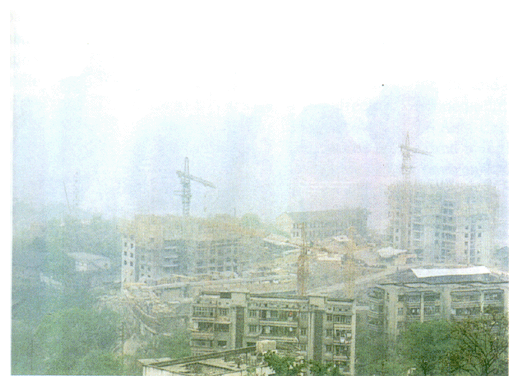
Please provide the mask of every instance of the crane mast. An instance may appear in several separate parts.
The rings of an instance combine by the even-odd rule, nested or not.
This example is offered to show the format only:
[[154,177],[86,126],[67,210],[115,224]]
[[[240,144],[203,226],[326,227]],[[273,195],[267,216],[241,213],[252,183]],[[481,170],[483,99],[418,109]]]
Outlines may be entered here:
[[307,285],[309,276],[308,263],[308,256],[307,241],[306,236],[305,223],[301,223],[296,226],[301,230],[302,242],[300,250],[300,254],[298,258],[297,267],[297,294],[300,296],[305,296],[307,291]]
[[401,240],[401,247],[404,249],[409,249],[410,245],[411,227],[411,201],[413,193],[411,183],[411,174],[413,167],[411,163],[412,157],[412,153],[426,155],[431,155],[431,153],[410,146],[409,132],[407,132],[405,144],[400,145],[403,160],[402,163],[402,172],[404,181],[403,202],[403,208],[401,211],[401,219],[402,223],[401,226],[403,230]]
[[178,171],[176,172],[180,180],[182,187],[182,191],[180,194],[182,198],[183,216],[188,217],[190,214],[191,190],[191,182],[192,180],[201,184],[207,187],[216,188],[214,184],[201,178],[194,176],[189,173],[189,161],[188,157],[185,157],[184,167],[184,171]]

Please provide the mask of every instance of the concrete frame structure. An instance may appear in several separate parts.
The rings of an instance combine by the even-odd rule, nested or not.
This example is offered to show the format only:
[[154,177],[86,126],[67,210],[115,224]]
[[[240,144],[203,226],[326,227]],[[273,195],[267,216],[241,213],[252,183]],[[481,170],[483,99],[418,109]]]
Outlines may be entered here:
[[479,316],[486,310],[493,309],[499,312],[508,312],[509,284],[508,277],[493,274],[485,267],[472,267],[453,269],[411,269],[391,275],[385,280],[369,289],[368,295],[369,305],[367,316],[369,328],[373,331],[386,334],[395,339],[408,323],[444,319],[444,320],[461,319],[470,316]]
[[[404,183],[390,186],[388,192],[389,216],[388,239],[392,247],[399,249],[404,249],[416,255],[419,262],[430,264],[492,265],[495,232],[497,227],[498,197],[496,188],[485,185],[413,184],[407,189]],[[403,198],[411,194],[409,201]],[[403,215],[405,211],[409,211],[407,216]],[[405,232],[409,232],[407,238]]]
[[231,277],[235,273],[241,273],[255,261],[264,257],[264,242],[261,236],[251,231],[245,230],[231,221],[225,222],[210,220],[169,216],[136,216],[132,222],[123,227],[122,250],[122,262],[121,279],[122,285],[139,282],[152,284],[176,275],[201,275],[217,273]]
[[335,299],[322,296],[279,296],[263,294],[253,294],[246,292],[203,292],[192,305],[191,320],[192,334],[190,339],[193,354],[207,354],[224,350],[253,346],[259,341],[270,340],[276,341],[277,348],[289,350],[295,355],[299,355],[309,360],[332,362],[345,366],[347,373],[354,375],[355,351],[355,336],[356,320],[355,301],[351,299]]
[[302,238],[300,224],[305,224],[305,230],[308,241],[313,241],[335,236],[348,234],[349,228],[353,226],[360,235],[366,235],[367,228],[368,210],[359,208],[354,209],[302,212],[287,212],[279,216],[276,220],[276,227],[294,238]]

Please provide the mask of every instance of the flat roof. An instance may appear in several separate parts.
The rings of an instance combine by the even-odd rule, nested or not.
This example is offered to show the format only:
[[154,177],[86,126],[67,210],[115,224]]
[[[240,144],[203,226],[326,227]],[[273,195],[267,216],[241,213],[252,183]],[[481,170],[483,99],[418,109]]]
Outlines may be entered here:
[[446,268],[424,269],[412,269],[412,271],[417,278],[420,278],[446,276],[473,275],[486,274],[491,273],[487,267],[483,266],[475,266],[477,267],[457,268]]

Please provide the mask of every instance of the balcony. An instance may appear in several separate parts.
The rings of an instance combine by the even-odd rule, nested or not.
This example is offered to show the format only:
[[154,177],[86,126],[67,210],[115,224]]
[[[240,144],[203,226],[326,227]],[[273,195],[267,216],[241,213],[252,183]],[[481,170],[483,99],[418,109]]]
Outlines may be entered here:
[[215,321],[219,323],[223,323],[227,324],[231,323],[230,317],[228,316],[218,316],[214,318]]
[[298,327],[298,321],[283,321],[276,319],[263,319],[259,320],[259,325],[281,326],[284,327],[294,327],[294,328]]
[[268,334],[260,334],[260,340],[273,340],[281,342],[296,343],[298,343],[298,339],[295,335],[293,336],[280,336]]
[[191,330],[191,333],[192,339],[212,339],[214,336],[214,332],[210,331],[203,331],[195,330]]
[[191,317],[192,321],[196,322],[201,321],[210,321],[214,322],[216,320],[216,316],[194,316],[192,315]]

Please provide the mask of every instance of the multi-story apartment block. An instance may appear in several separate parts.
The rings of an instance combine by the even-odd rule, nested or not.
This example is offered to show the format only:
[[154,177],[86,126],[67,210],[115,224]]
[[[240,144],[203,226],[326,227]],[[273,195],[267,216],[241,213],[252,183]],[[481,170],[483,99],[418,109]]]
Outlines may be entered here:
[[152,283],[177,275],[201,275],[215,273],[227,274],[240,273],[259,259],[264,258],[264,241],[261,237],[228,222],[169,216],[136,216],[135,220],[123,227],[121,284],[139,282]]
[[266,340],[275,340],[277,347],[290,348],[295,355],[300,355],[310,360],[333,362],[345,366],[347,372],[354,374],[355,348],[355,331],[356,317],[354,300],[346,299],[334,299],[321,296],[278,296],[263,294],[253,294],[246,292],[204,292],[193,303],[191,317],[192,330],[191,345],[193,354],[206,354],[214,352],[251,346],[255,346],[257,341]]
[[351,227],[355,228],[356,232],[362,236],[366,235],[367,227],[368,211],[365,209],[357,208],[355,209],[318,211],[304,212],[291,212],[285,213],[279,216],[276,221],[277,228],[294,238],[302,237],[302,232],[301,225],[304,224],[307,240],[312,241],[340,235],[346,235]]
[[487,311],[508,312],[508,278],[493,274],[485,267],[477,267],[446,269],[410,269],[390,275],[383,281],[368,290],[369,307],[367,318],[369,328],[380,333],[385,333],[394,338],[410,323],[417,321],[422,322],[438,319],[459,319],[471,316],[478,316]]
[[483,185],[438,185],[416,184],[406,187],[404,183],[389,186],[388,196],[389,208],[389,219],[388,236],[390,244],[395,248],[404,249],[417,255],[419,262],[436,264],[492,265],[495,232],[497,224],[498,198],[496,188]]

